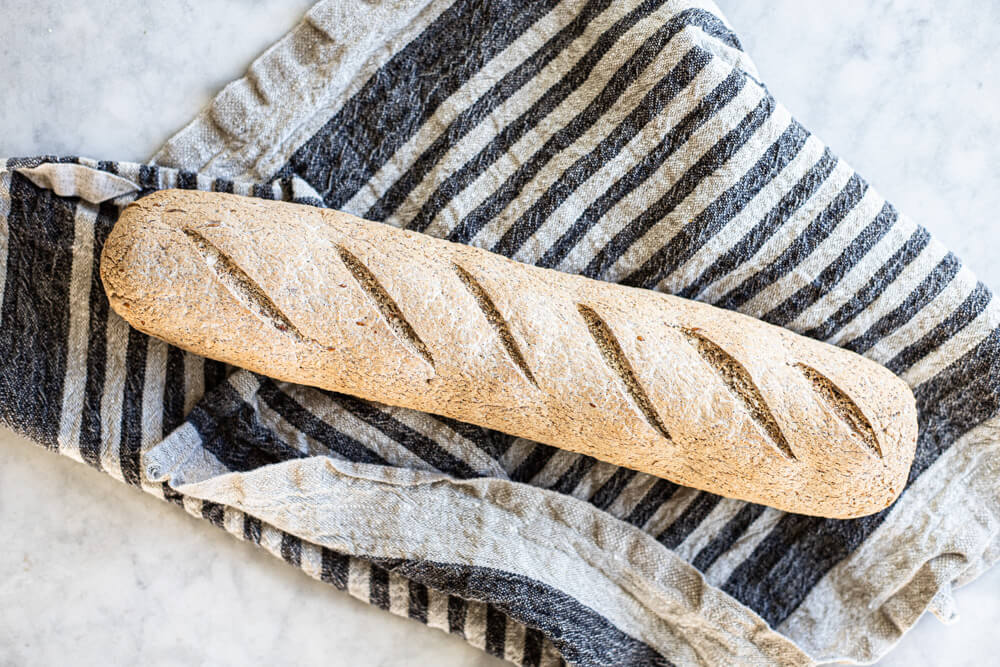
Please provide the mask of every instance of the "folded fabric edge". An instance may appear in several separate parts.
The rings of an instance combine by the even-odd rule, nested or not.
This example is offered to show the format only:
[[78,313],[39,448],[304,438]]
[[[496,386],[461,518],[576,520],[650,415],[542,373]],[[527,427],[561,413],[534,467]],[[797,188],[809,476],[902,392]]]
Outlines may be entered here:
[[[814,657],[824,655],[823,659],[843,659],[866,662],[875,660],[889,650],[932,604],[936,592],[957,585],[968,583],[999,559],[1000,541],[994,531],[992,539],[980,539],[974,545],[962,544],[959,553],[964,554],[958,562],[949,563],[940,559],[957,551],[944,542],[961,540],[966,526],[983,519],[982,504],[987,501],[995,506],[997,491],[988,487],[998,478],[996,455],[980,456],[966,462],[966,467],[951,468],[960,452],[963,461],[974,454],[974,445],[986,446],[991,450],[996,447],[997,420],[992,420],[966,435],[914,483],[914,490],[932,477],[965,480],[974,479],[983,486],[978,491],[960,494],[971,502],[953,523],[955,528],[946,535],[939,535],[941,546],[921,553],[924,560],[914,560],[915,566],[909,566],[906,576],[895,576],[893,585],[882,586],[869,602],[873,611],[860,620],[853,618],[843,622],[875,622],[884,624],[866,633],[852,632],[852,641],[860,634],[867,652],[863,657],[856,654],[845,656],[833,653],[823,654],[822,638],[813,646],[807,645],[809,616],[830,627],[840,626],[831,617],[831,608],[828,596],[821,615],[804,611],[833,591],[839,600],[852,590],[844,572],[847,563],[858,564],[858,558],[850,557],[823,579],[821,585],[836,580],[824,593],[818,588],[778,630],[787,633]],[[4,181],[16,168],[31,167],[47,162],[98,164],[90,159],[45,157],[4,160],[7,169],[0,170],[0,191]],[[899,554],[896,543],[882,543],[889,531],[883,526],[861,546],[889,559]],[[164,169],[157,178],[168,181],[177,176],[173,170]],[[118,163],[127,175],[141,166]],[[866,583],[875,577],[866,571],[857,579]],[[894,511],[907,506],[908,492]],[[991,511],[988,519],[995,522],[998,512]],[[925,511],[919,516],[933,518],[932,512]],[[928,572],[920,572],[920,567],[928,563]]]
[[372,0],[362,3],[341,3],[325,0],[314,5],[300,22],[252,63],[245,76],[231,82],[189,123],[162,146],[149,161],[154,165],[195,170],[217,177],[267,181],[284,162],[290,149],[323,126],[334,109],[368,78],[360,68],[377,69],[380,62],[394,53],[387,45],[411,38],[449,4],[438,0]]
[[[311,8],[302,21],[276,42],[252,63],[245,76],[231,82],[186,126],[169,139],[150,159],[150,164],[195,170],[217,177],[258,181],[269,181],[305,141],[317,133],[336,113],[388,60],[450,7],[448,0],[371,0],[365,3],[343,3],[321,0]],[[707,37],[701,43],[709,52],[736,67],[760,84],[756,65],[747,53]],[[712,0],[681,0],[666,3],[664,11],[679,12],[685,8],[702,8],[731,27]],[[302,56],[318,50],[326,55]]]
[[[751,660],[758,664],[812,664],[810,658],[745,606],[705,581],[700,572],[641,531],[573,497],[510,481],[486,478],[459,480],[436,473],[341,461],[318,456],[272,464],[249,471],[216,474],[190,451],[193,430],[179,430],[146,454],[146,472],[184,495],[238,509],[311,543],[353,556],[391,561],[406,576],[448,592],[449,577],[464,581],[463,595],[476,589],[467,585],[470,580],[510,587],[505,613],[556,636],[569,630],[585,636],[561,645],[569,662],[612,659],[628,665],[644,655],[645,647],[682,664],[721,664]],[[597,655],[573,654],[588,645]],[[571,612],[573,624],[560,616]]]
[[105,201],[141,190],[140,186],[134,181],[82,164],[66,164],[44,163],[36,167],[15,169],[30,180],[38,187],[51,190],[60,197],[79,197],[93,204],[99,204]]
[[[953,619],[955,608],[937,609],[941,593],[949,597],[953,588],[970,582],[1000,560],[1000,490],[995,481],[1000,478],[1000,418],[993,418],[963,436],[911,485],[892,510],[892,515],[846,559],[829,571],[799,607],[776,629],[794,639],[807,653],[820,662],[854,661],[863,664],[873,663],[889,652],[928,610]],[[857,647],[857,651],[845,656],[842,648],[846,643]],[[927,536],[917,544],[907,537],[917,532]],[[852,604],[830,605],[830,600],[852,600]],[[851,642],[844,642],[844,632],[851,633]]]

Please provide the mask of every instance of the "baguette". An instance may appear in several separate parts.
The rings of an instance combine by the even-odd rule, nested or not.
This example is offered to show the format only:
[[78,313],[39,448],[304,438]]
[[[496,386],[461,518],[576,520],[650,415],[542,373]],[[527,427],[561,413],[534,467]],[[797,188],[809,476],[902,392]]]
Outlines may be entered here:
[[887,508],[902,490],[914,455],[917,427],[914,397],[904,381],[866,358],[737,313],[647,290],[626,287],[519,263],[492,253],[329,210],[218,193],[166,190],[142,197],[124,210],[104,245],[100,272],[111,307],[137,329],[193,352],[276,378],[453,418],[588,455],[692,487],[793,512],[839,518],[858,517]]

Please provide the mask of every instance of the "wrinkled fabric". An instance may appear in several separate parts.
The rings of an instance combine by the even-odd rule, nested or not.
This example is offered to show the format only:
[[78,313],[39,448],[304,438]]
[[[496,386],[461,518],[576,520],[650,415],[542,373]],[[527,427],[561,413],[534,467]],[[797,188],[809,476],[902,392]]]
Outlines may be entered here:
[[[953,618],[951,588],[974,578],[1000,555],[1000,458],[997,454],[1000,323],[990,290],[937,241],[895,208],[771,97],[733,31],[711,2],[503,1],[322,3],[145,165],[51,157],[7,161],[0,173],[0,239],[5,243],[0,334],[0,419],[42,444],[179,505],[363,600],[452,633],[515,664],[804,664],[813,661],[874,661],[928,610]],[[889,510],[849,522],[800,516],[700,492],[586,457],[439,417],[282,382],[197,357],[139,333],[110,311],[96,271],[100,249],[121,208],[138,196],[166,186],[221,191],[329,207],[498,252],[525,262],[707,301],[864,354],[899,374],[915,390],[921,431],[907,490]]]

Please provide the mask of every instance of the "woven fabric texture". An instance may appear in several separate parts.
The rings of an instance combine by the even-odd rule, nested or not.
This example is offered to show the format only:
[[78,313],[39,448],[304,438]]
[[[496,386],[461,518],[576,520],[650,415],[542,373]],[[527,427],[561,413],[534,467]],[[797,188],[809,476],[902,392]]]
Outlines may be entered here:
[[[0,314],[0,419],[45,446],[175,503],[357,597],[449,632],[515,664],[800,664],[833,660],[872,661],[889,649],[926,609],[947,613],[952,585],[972,579],[1000,556],[1000,484],[997,428],[1000,405],[1000,316],[989,290],[949,251],[884,199],[770,95],[726,20],[710,2],[576,0],[419,2],[321,3],[146,165],[56,157],[6,160],[0,173],[3,298]],[[197,357],[139,333],[110,311],[96,270],[102,244],[124,204],[166,186],[221,191],[328,207],[498,252],[525,262],[710,302],[858,352],[887,366],[914,387],[921,435],[907,490],[889,510],[851,522],[800,516],[708,494],[562,450],[434,416],[277,381]]]

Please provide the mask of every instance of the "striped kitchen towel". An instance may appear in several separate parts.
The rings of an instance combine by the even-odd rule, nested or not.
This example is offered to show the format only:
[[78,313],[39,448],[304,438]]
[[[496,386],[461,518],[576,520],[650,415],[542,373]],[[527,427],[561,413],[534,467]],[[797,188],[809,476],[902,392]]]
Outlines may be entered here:
[[[808,664],[814,661],[873,661],[886,652],[926,609],[948,618],[952,586],[969,581],[1000,557],[1000,314],[989,292],[957,258],[886,201],[771,97],[733,31],[711,2],[687,0],[375,0],[365,3],[322,2],[146,165],[51,157],[7,160],[0,171],[3,296],[0,317],[0,419],[40,443],[177,504],[367,602],[456,634],[492,654],[522,665]],[[698,491],[582,456],[463,423],[274,380],[197,357],[139,333],[110,311],[96,269],[102,244],[124,204],[166,186],[221,191],[328,207],[499,252],[522,261],[715,303],[862,353],[904,377],[918,398],[920,438],[907,490],[889,510],[850,522],[795,515]]]

